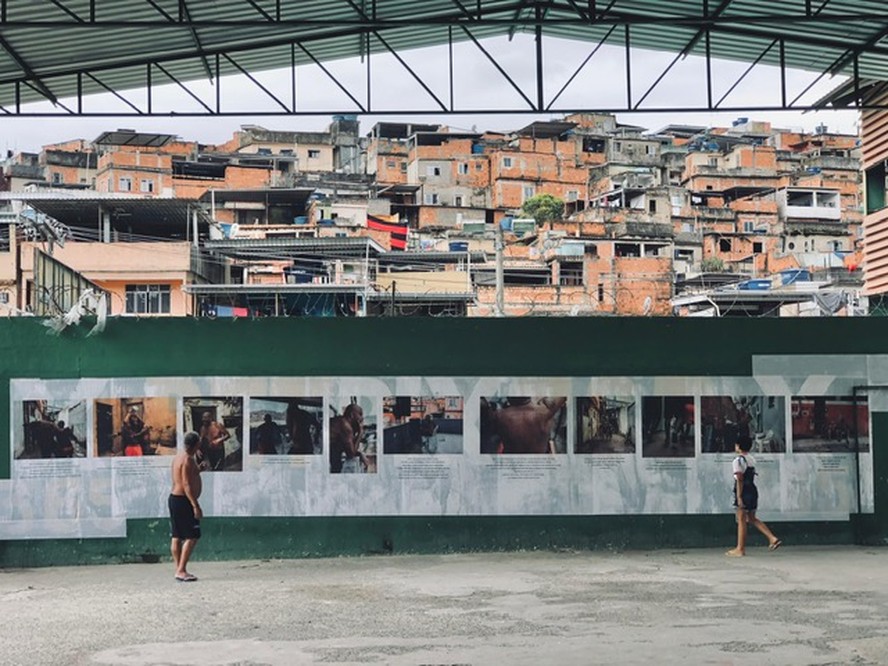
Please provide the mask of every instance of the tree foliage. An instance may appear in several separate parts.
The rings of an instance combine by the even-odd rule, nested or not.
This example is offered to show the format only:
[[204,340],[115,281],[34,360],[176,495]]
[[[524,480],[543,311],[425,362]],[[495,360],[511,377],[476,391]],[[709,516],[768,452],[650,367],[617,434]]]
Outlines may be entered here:
[[701,270],[704,272],[724,272],[726,268],[724,261],[718,257],[706,257],[701,263]]
[[550,194],[541,194],[530,198],[525,201],[522,207],[522,215],[533,218],[540,227],[553,221],[562,219],[565,206],[564,201]]

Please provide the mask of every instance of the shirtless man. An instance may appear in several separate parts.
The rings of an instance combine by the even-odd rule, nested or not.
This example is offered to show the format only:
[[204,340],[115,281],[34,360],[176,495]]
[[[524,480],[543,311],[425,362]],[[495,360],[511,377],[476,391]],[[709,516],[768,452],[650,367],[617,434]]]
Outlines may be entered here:
[[61,420],[57,424],[57,431],[55,436],[57,445],[56,450],[56,457],[65,458],[70,458],[75,456],[75,443],[79,448],[83,443],[75,436],[71,426],[66,426],[65,422]]
[[[335,416],[330,419],[330,473],[356,472],[366,471],[368,467],[368,462],[365,455],[359,449],[364,429],[364,419],[363,410],[359,405],[352,403],[345,408],[341,416]],[[355,459],[359,462],[360,466],[355,465]]]
[[131,408],[121,430],[121,435],[123,439],[124,451],[124,455],[129,457],[134,456],[143,456],[145,452],[146,447],[144,439],[149,429],[144,422],[139,416],[135,408]]
[[190,432],[185,435],[184,441],[185,451],[177,453],[172,463],[172,489],[168,500],[171,530],[171,553],[176,570],[175,577],[178,582],[195,582],[198,579],[187,571],[187,564],[195,546],[201,535],[200,526],[202,511],[198,501],[202,488],[199,468],[195,458],[201,439],[197,433]]
[[482,418],[483,428],[482,438],[490,440],[494,448],[492,452],[514,454],[539,453],[556,453],[554,435],[556,417],[567,401],[565,397],[557,398],[541,398],[534,401],[529,398],[509,398],[509,406],[494,410],[482,406],[482,412],[488,411]]
[[199,435],[200,439],[200,451],[204,455],[211,471],[224,471],[225,450],[224,443],[231,435],[224,426],[212,420],[212,414],[209,412],[203,412]]

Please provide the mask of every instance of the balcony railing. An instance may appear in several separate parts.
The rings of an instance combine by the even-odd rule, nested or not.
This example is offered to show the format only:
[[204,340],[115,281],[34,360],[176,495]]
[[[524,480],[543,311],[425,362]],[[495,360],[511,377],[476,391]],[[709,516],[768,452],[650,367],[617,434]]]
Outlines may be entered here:
[[671,225],[658,223],[646,222],[626,222],[607,225],[606,229],[612,237],[629,237],[646,238],[671,239],[675,237],[675,233]]

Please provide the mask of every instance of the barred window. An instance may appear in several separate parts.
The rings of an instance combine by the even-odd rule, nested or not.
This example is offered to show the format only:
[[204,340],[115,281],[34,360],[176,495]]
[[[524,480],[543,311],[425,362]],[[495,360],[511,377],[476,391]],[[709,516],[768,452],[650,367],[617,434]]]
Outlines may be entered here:
[[170,285],[126,285],[126,314],[169,314],[171,310],[170,301]]

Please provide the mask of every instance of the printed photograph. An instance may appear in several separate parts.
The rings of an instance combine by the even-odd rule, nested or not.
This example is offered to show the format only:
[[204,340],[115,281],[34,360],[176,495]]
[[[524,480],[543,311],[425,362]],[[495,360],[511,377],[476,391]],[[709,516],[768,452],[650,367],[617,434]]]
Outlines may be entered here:
[[368,397],[351,396],[347,400],[331,404],[330,408],[332,413],[329,419],[329,435],[330,449],[329,454],[330,472],[334,474],[377,473],[377,426],[373,400]]
[[82,458],[86,456],[86,402],[81,400],[68,403],[49,400],[28,400],[21,403],[23,419],[21,437],[16,439],[13,445],[13,458],[18,459]]
[[243,471],[243,399],[239,397],[186,397],[183,402],[184,406],[184,432],[194,431],[200,435],[200,442],[197,455],[198,463],[203,471],[228,472]]
[[117,456],[128,457],[137,457],[159,455],[175,455],[177,443],[177,423],[176,400],[171,397],[134,397],[132,398],[118,398],[96,399],[94,403],[95,436],[94,449],[95,455],[101,457]]
[[388,396],[383,398],[383,450],[385,454],[461,454],[463,450],[463,398],[456,396],[437,397],[431,396]]
[[648,396],[642,398],[642,426],[643,430],[642,457],[695,457],[694,422],[694,398],[690,396]]
[[786,421],[785,398],[776,396],[701,396],[700,412],[702,453],[733,453],[736,442],[741,435],[748,436],[752,442],[752,453],[786,453]]
[[634,433],[636,409],[634,398],[625,396],[594,396],[576,398],[576,434],[575,453],[634,453],[636,449]]
[[850,396],[794,396],[791,400],[792,442],[792,451],[803,453],[819,453],[866,452],[870,451],[869,418],[868,402],[865,396],[858,397],[855,409],[855,400]]
[[491,397],[481,398],[480,411],[480,446],[482,454],[566,454],[567,397],[556,397]]
[[268,398],[250,398],[250,453],[260,455],[322,455],[323,397],[268,397]]

